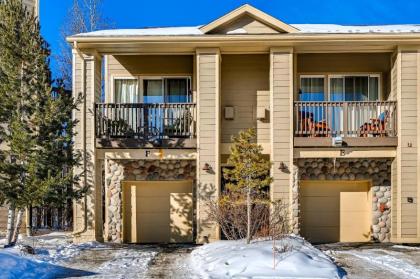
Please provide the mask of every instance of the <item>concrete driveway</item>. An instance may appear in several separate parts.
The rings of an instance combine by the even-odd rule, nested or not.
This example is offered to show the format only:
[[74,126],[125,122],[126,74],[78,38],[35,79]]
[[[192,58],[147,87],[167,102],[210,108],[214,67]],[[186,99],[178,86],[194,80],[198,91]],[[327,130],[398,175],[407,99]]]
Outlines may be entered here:
[[347,275],[345,276],[350,279],[368,279],[385,278],[389,279],[400,278],[406,279],[415,278],[420,278],[420,246],[407,246],[388,244],[348,244],[337,243],[337,244],[319,245],[315,246],[331,256]]

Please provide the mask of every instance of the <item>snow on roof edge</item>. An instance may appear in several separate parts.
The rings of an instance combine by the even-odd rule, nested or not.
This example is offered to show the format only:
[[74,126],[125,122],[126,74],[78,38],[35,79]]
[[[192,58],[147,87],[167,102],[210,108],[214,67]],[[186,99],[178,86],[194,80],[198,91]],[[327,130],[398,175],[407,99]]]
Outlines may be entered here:
[[[296,34],[354,34],[391,33],[420,33],[420,24],[383,25],[352,25],[322,24],[292,24],[290,25],[300,30]],[[189,27],[173,27],[153,28],[131,29],[119,29],[101,30],[73,35],[72,37],[101,37],[130,36],[174,36],[205,35],[200,29],[201,26],[191,26]],[[239,32],[240,34],[244,34],[243,32]]]

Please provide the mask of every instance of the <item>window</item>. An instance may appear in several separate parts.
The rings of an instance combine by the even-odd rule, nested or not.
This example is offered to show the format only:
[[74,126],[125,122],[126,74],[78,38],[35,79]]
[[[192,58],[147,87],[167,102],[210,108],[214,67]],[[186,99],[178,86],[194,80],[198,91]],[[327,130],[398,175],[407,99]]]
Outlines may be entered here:
[[145,78],[147,79],[143,79],[143,103],[178,103],[191,102],[190,83],[190,78],[169,78],[149,79]]
[[143,103],[164,103],[163,85],[163,81],[160,79],[147,79],[143,80]]
[[117,103],[136,103],[140,101],[140,97],[138,91],[138,83],[137,79],[133,78],[116,78],[118,79],[114,79],[114,102]]
[[171,103],[176,103],[189,102],[193,101],[190,98],[191,96],[189,88],[190,88],[189,82],[190,80],[186,78],[167,78],[169,79],[165,79],[165,82],[166,102]]
[[302,101],[324,101],[325,97],[324,88],[324,77],[322,76],[304,76],[306,77],[301,77],[300,81],[301,87],[299,93],[299,100]]

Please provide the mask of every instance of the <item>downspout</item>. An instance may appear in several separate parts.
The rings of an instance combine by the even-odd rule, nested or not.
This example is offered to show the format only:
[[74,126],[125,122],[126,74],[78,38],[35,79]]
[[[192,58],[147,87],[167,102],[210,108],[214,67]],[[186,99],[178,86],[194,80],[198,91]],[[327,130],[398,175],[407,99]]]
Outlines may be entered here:
[[[80,50],[77,45],[77,40],[74,43],[74,48],[80,57],[82,61],[81,74],[81,86],[83,99],[82,114],[81,122],[82,132],[82,139],[83,161],[83,187],[86,187],[87,183],[87,156],[86,133],[86,69],[85,60]],[[87,196],[85,193],[84,198],[84,225],[82,230],[73,233],[74,236],[79,237],[83,233],[87,231],[88,224],[87,213],[88,212],[87,205]]]

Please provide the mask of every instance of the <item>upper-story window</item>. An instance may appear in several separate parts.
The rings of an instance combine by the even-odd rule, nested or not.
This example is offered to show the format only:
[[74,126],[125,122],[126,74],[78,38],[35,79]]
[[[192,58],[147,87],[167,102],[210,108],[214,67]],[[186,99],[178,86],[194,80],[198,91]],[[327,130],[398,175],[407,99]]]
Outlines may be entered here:
[[372,75],[340,75],[318,76],[308,76],[302,75],[300,79],[299,101],[375,101],[380,99],[380,75],[374,74]]
[[117,103],[135,103],[140,102],[140,97],[138,89],[138,80],[134,78],[119,78],[114,80],[114,102]]
[[308,76],[306,77],[301,77],[300,82],[299,100],[302,101],[324,101],[325,99],[325,80],[324,76]]
[[191,87],[191,79],[188,77],[141,77],[139,78],[114,78],[114,101],[117,103],[183,103],[192,102]]

